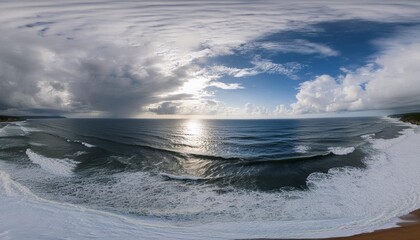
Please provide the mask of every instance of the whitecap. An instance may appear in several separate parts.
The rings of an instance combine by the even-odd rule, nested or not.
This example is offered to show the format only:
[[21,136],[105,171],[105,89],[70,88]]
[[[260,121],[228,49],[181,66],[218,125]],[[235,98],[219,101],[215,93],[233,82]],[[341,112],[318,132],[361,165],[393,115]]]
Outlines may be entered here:
[[415,131],[415,128],[406,128],[408,129],[404,129],[399,132],[401,135],[398,136],[398,137],[390,139],[384,139],[380,138],[376,139],[369,139],[369,141],[375,149],[380,150],[384,150],[402,141]]
[[[154,175],[139,172],[119,174],[121,181],[113,188],[113,197],[119,191],[133,194],[132,199],[147,198],[146,203],[159,205],[159,200],[167,204],[163,206],[166,213],[180,214],[188,211],[195,215],[209,212],[214,214],[215,218],[205,214],[204,222],[197,221],[193,224],[178,223],[173,225],[164,221],[143,220],[139,217],[133,218],[118,216],[79,207],[64,207],[55,203],[51,205],[40,203],[30,205],[25,201],[12,201],[0,203],[1,220],[7,218],[1,216],[15,216],[18,208],[25,218],[34,219],[43,218],[47,221],[27,221],[28,225],[23,227],[18,216],[8,221],[0,221],[0,229],[11,229],[10,233],[23,234],[27,228],[35,238],[45,238],[47,232],[52,239],[70,233],[81,239],[106,237],[115,234],[126,239],[150,238],[171,239],[209,239],[278,237],[279,238],[316,238],[349,235],[370,231],[380,228],[395,226],[398,217],[420,207],[419,199],[420,163],[418,157],[420,150],[417,145],[420,140],[420,134],[413,131],[404,131],[404,137],[399,137],[397,141],[390,139],[386,149],[379,149],[365,159],[366,169],[350,167],[334,168],[325,173],[312,173],[307,180],[309,189],[305,191],[291,191],[272,193],[234,190],[225,194],[215,194],[214,188],[179,188],[176,182],[162,182]],[[235,217],[232,222],[222,217],[230,210]],[[155,194],[137,195],[136,187]],[[64,232],[62,226],[70,222],[73,226]],[[13,235],[17,238],[24,238],[23,235]],[[83,219],[83,221],[73,221],[73,219]],[[154,211],[163,211],[160,207]],[[372,144],[378,140],[372,139]],[[148,209],[153,214],[153,210]]]
[[30,149],[27,149],[26,152],[27,155],[31,161],[32,162],[38,165],[43,169],[48,172],[55,175],[69,177],[73,175],[73,171],[72,170],[76,167],[77,163],[74,160],[66,158],[62,159],[53,158],[49,158],[41,155],[34,152]]
[[91,144],[78,140],[67,140],[67,142],[70,142],[79,143],[85,146],[85,147],[92,148],[97,146],[92,144]]
[[294,147],[294,151],[298,153],[306,153],[312,148],[306,145],[299,145]]
[[177,175],[166,173],[160,173],[161,176],[167,178],[176,180],[193,181],[204,180],[208,180],[212,178],[205,178],[193,176],[181,175]]
[[5,136],[6,136],[6,133],[4,129],[7,125],[4,127],[0,128],[0,137]]
[[39,143],[33,142],[29,142],[30,145],[35,146],[41,147],[42,146],[46,146],[46,144]]
[[77,152],[73,154],[73,155],[77,157],[88,153],[89,152],[83,151],[77,151]]
[[41,132],[41,130],[36,128],[26,126],[29,124],[27,122],[23,121],[20,122],[15,122],[16,125],[26,134],[33,132]]
[[97,147],[95,145],[84,142],[80,142],[81,144],[89,148]]
[[0,170],[0,195],[11,197],[9,196],[28,196],[35,197],[35,195],[26,187],[11,179],[9,174],[5,172]]
[[0,128],[0,137],[20,136],[22,136],[26,135],[26,132],[25,132],[18,126],[14,124],[8,124],[2,128]]
[[369,133],[371,134],[366,134],[359,136],[363,139],[368,140],[372,139],[375,135],[375,133]]
[[355,148],[356,147],[329,147],[328,150],[332,153],[336,155],[347,155],[353,152],[354,152]]

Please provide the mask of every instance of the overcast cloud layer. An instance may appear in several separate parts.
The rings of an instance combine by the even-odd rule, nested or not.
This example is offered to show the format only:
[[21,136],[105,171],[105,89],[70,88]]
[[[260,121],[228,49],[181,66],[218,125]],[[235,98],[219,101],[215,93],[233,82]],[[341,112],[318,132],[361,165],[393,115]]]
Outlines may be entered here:
[[[360,1],[289,1],[220,1],[216,3],[201,1],[146,1],[126,3],[93,1],[84,3],[71,1],[1,1],[0,9],[0,113],[13,114],[66,114],[70,116],[101,116],[124,117],[149,116],[156,114],[183,115],[251,116],[259,115],[278,116],[293,114],[397,108],[420,105],[420,32],[415,28],[409,29],[397,36],[374,43],[382,49],[369,64],[352,71],[343,68],[341,76],[335,77],[327,74],[303,81],[297,91],[295,103],[289,104],[280,103],[276,110],[269,110],[264,106],[254,106],[251,101],[242,108],[229,106],[215,96],[215,89],[226,91],[240,91],[244,88],[239,78],[266,73],[284,75],[294,81],[297,72],[303,66],[299,63],[281,64],[257,56],[250,62],[251,66],[246,68],[218,65],[206,65],[208,59],[231,54],[235,51],[256,47],[275,52],[310,54],[317,53],[323,57],[338,56],[340,52],[326,45],[297,39],[288,43],[265,43],[257,46],[249,43],[267,34],[308,27],[319,22],[358,19],[381,22],[420,22],[420,2]],[[225,75],[239,80],[227,83],[221,80]]]

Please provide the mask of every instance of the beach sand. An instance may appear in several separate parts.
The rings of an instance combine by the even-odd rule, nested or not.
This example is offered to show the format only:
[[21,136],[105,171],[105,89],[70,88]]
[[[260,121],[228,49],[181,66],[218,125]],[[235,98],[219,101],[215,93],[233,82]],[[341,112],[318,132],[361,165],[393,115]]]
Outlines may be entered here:
[[420,209],[419,209],[405,216],[401,217],[402,221],[399,227],[392,228],[388,229],[379,230],[369,233],[365,233],[347,237],[329,238],[327,240],[420,240]]
[[[399,218],[402,220],[398,225],[400,226],[392,228],[376,230],[376,231],[368,233],[364,233],[351,236],[341,237],[325,238],[321,239],[317,238],[293,239],[276,239],[279,240],[420,240],[420,208],[408,214]],[[263,238],[257,240],[276,240],[271,238],[267,239]]]

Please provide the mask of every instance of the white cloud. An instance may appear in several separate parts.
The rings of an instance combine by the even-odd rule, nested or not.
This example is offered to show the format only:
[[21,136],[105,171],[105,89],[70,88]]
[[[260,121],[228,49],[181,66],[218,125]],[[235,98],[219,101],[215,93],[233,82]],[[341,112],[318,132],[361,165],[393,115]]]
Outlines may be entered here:
[[228,90],[239,89],[243,89],[243,88],[240,84],[236,83],[227,84],[222,82],[212,82],[210,86],[213,86],[221,89]]
[[[48,109],[65,112],[82,112],[120,116],[132,116],[148,109],[150,105],[162,104],[168,97],[178,96],[177,102],[182,109],[193,109],[185,112],[204,111],[207,109],[193,106],[208,106],[193,101],[204,102],[211,97],[214,102],[214,94],[205,89],[210,86],[226,89],[241,89],[240,83],[221,83],[218,75],[198,67],[201,58],[230,54],[242,44],[252,42],[264,35],[302,27],[319,22],[355,19],[387,22],[418,21],[420,17],[420,2],[412,1],[394,3],[371,1],[300,1],[296,2],[276,1],[264,1],[246,2],[233,0],[229,2],[199,1],[178,2],[170,1],[159,4],[147,1],[113,2],[86,1],[82,4],[71,1],[6,1],[0,3],[1,50],[0,59],[0,110],[20,109],[30,111],[36,109]],[[258,58],[249,69],[225,68],[220,71],[233,76],[250,76],[264,72],[277,73],[293,76],[293,66],[282,65]],[[327,46],[308,42],[300,42],[300,47],[295,47],[294,51],[316,52],[329,56],[339,53]],[[377,77],[387,78],[398,70],[398,65],[391,67],[392,57],[377,61],[385,66],[382,75],[378,73]],[[372,98],[388,101],[394,94],[390,89],[384,88],[386,96],[371,94]],[[345,95],[349,104],[359,95],[350,87]],[[368,82],[365,92],[377,88],[374,82]],[[404,67],[403,71],[412,71],[411,66]],[[406,85],[408,97],[413,94]],[[340,89],[343,84],[339,83],[335,88]],[[336,109],[346,108],[340,104]],[[400,81],[397,87],[404,86]]]
[[244,107],[245,113],[247,115],[267,115],[269,113],[266,107],[262,106],[255,106],[254,104],[250,103],[246,103]]
[[275,115],[287,115],[291,114],[291,110],[290,107],[284,104],[281,104],[277,106],[276,107],[273,113]]
[[266,59],[262,59],[259,57],[255,57],[250,63],[254,66],[249,68],[237,68],[222,66],[214,66],[209,69],[209,73],[210,72],[218,76],[227,75],[232,76],[238,78],[244,77],[253,76],[264,73],[275,74],[280,74],[285,75],[293,79],[297,79],[295,72],[301,68],[303,68],[301,64],[295,62],[284,64],[273,63],[272,61]]
[[154,107],[150,107],[149,110],[150,111],[155,113],[159,115],[169,115],[178,114],[180,108],[179,105],[181,104],[177,104],[172,102],[164,102]]
[[297,101],[288,107],[280,107],[281,112],[289,112],[294,114],[344,111],[367,110],[400,108],[416,106],[420,108],[420,70],[419,66],[420,60],[420,43],[419,39],[420,33],[417,31],[409,34],[398,39],[392,39],[381,42],[383,50],[373,62],[352,72],[344,68],[344,75],[340,76],[336,79],[328,75],[317,76],[314,80],[304,82],[300,85],[299,90],[296,96]]
[[211,67],[210,71],[217,75],[224,76],[222,75],[227,75],[232,76],[237,78],[250,76],[254,76],[259,74],[262,73],[262,72],[255,68],[235,68],[233,67],[219,66],[220,65]]
[[301,113],[309,113],[332,112],[347,110],[359,110],[364,106],[362,96],[362,88],[357,84],[346,85],[346,84],[337,82],[335,79],[328,75],[322,75],[311,81],[304,82],[300,86],[298,94],[296,96],[297,102],[291,105],[294,113],[300,114]]
[[156,104],[152,104],[148,106],[148,110],[159,115],[191,115],[211,117],[212,116],[218,117],[235,118],[235,117],[240,118],[248,117],[259,118],[264,118],[274,116],[267,108],[263,106],[258,106],[251,103],[247,103],[240,108],[236,108],[228,106],[222,102],[210,99],[198,99],[200,100],[180,101],[163,102]]
[[312,54],[317,54],[328,57],[333,56],[337,56],[341,53],[324,44],[310,42],[302,39],[298,39],[291,42],[268,42],[256,43],[257,46],[270,51],[277,52],[289,53]]
[[156,104],[151,104],[148,108],[148,110],[159,115],[196,115],[219,116],[233,116],[237,115],[241,113],[239,109],[226,106],[225,104],[219,101],[214,100],[210,99],[197,99],[199,100],[181,101],[163,102]]

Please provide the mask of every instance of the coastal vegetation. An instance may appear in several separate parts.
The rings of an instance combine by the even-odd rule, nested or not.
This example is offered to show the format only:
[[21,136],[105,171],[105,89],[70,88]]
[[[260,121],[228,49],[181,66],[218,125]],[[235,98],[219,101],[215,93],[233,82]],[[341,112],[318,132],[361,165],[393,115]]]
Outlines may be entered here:
[[420,125],[420,112],[417,112],[413,113],[409,113],[401,114],[391,115],[390,117],[400,118],[400,120],[404,122],[408,122],[414,124]]
[[6,122],[21,121],[25,119],[21,117],[11,116],[0,116],[0,122]]
[[0,122],[10,122],[19,121],[23,121],[27,119],[37,119],[54,118],[65,118],[61,116],[14,116],[0,115]]

